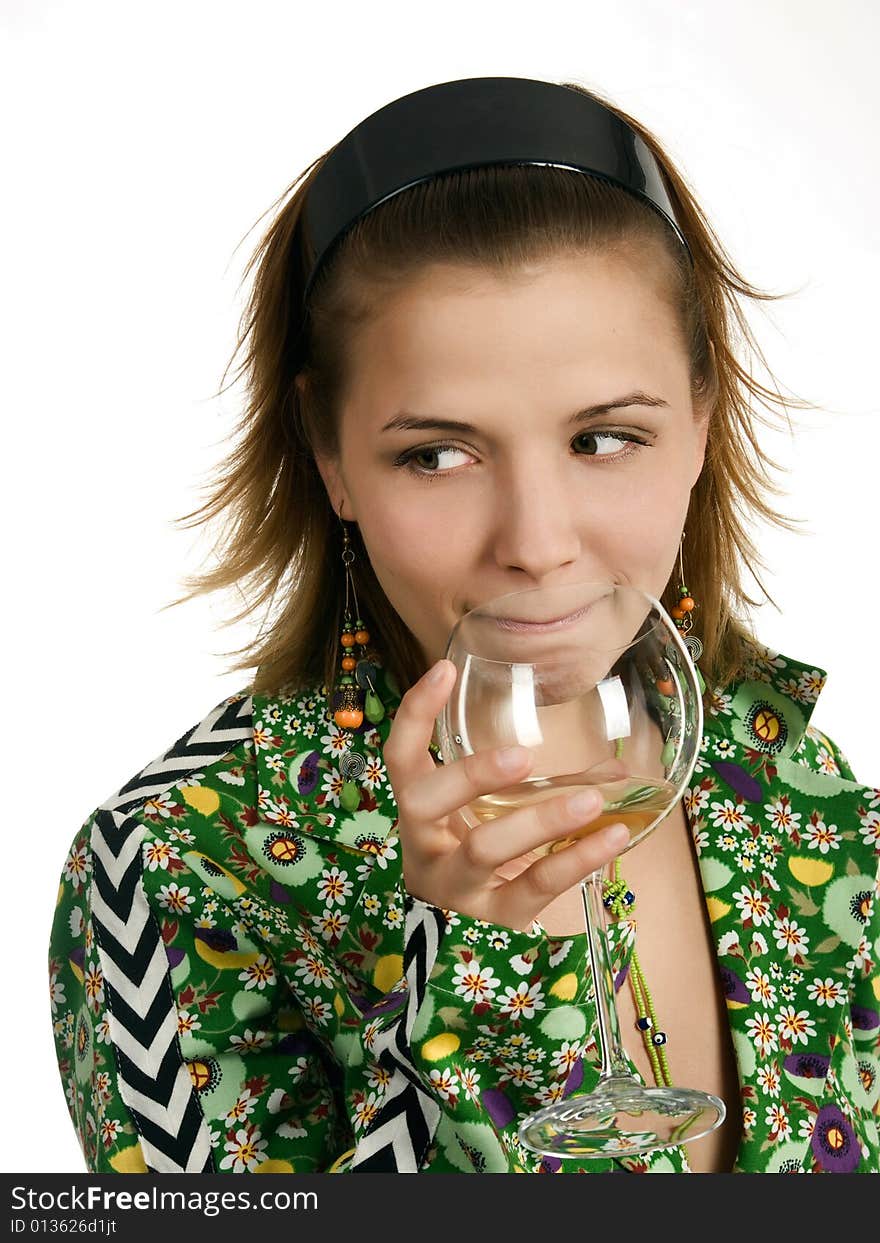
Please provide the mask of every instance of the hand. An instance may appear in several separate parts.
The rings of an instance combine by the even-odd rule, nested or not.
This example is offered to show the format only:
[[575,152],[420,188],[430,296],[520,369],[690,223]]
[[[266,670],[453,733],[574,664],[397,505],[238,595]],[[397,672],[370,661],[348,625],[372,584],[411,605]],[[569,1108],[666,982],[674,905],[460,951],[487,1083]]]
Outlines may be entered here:
[[[441,659],[401,699],[384,750],[384,759],[398,809],[404,883],[409,893],[433,905],[522,931],[555,899],[614,858],[630,840],[624,825],[613,825],[578,840],[566,848],[529,863],[522,858],[531,851],[570,835],[597,817],[603,800],[598,790],[586,791],[586,805],[572,809],[565,794],[517,809],[493,821],[470,828],[460,810],[478,796],[502,790],[526,778],[533,762],[532,752],[524,746],[478,752],[450,764],[435,766],[428,749],[434,724],[454,685],[454,664]],[[508,878],[517,863],[520,870]]]

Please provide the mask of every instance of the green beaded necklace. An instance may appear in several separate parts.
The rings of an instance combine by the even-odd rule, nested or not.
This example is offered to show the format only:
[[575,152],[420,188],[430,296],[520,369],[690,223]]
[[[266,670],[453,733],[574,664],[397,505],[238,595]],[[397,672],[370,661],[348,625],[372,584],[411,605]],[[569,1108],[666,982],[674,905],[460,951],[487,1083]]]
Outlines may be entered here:
[[[660,1028],[655,1008],[634,945],[630,957],[629,978],[638,1016],[636,1025],[641,1035],[658,1086],[673,1086],[666,1054],[666,1033]],[[614,864],[614,880],[603,882],[603,892],[606,908],[616,918],[633,912],[635,901],[634,896],[621,876],[620,863],[618,858]]]

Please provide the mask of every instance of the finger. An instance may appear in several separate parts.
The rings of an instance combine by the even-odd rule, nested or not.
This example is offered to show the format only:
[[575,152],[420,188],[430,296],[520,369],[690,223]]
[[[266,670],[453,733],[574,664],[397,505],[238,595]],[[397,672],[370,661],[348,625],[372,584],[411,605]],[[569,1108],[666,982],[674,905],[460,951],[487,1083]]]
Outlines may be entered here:
[[630,840],[629,830],[620,822],[577,841],[562,851],[542,857],[515,878],[496,890],[496,905],[492,920],[510,927],[525,928],[554,899],[605,866],[625,849]]
[[462,840],[460,849],[474,873],[490,874],[505,864],[550,843],[571,837],[588,826],[602,811],[604,800],[599,789],[579,790],[531,803],[496,819],[473,827]]
[[411,783],[402,792],[403,806],[398,802],[400,814],[415,823],[434,824],[457,812],[481,796],[494,793],[523,781],[530,770],[535,757],[527,747],[515,746],[477,752],[440,767],[432,766],[417,782]]
[[433,773],[435,766],[428,750],[436,719],[446,702],[454,684],[455,667],[451,661],[444,659],[437,662],[404,694],[397,708],[390,732],[383,748],[383,759],[395,792],[414,777]]

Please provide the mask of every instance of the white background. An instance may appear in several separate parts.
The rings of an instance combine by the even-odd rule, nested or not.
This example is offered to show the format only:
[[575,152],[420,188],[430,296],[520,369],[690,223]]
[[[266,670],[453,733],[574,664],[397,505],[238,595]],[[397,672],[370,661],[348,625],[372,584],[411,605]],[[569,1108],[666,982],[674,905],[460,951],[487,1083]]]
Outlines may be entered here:
[[540,77],[596,86],[656,131],[686,176],[737,265],[760,287],[798,294],[750,317],[781,386],[820,405],[820,412],[801,416],[798,438],[762,432],[763,443],[784,469],[784,510],[805,520],[804,535],[762,533],[768,587],[781,608],[758,613],[758,633],[767,644],[830,672],[812,721],[841,743],[861,781],[880,784],[876,700],[878,480],[880,417],[875,379],[879,271],[877,150],[879,9],[869,0],[740,0],[734,5],[659,0],[419,4],[171,3],[134,4],[3,0],[0,78],[5,132],[2,151],[4,544],[6,870],[3,909],[6,976],[3,987],[4,1105],[0,1168],[9,1171],[82,1171],[83,1162],[66,1109],[52,1045],[45,969],[48,932],[60,870],[70,841],[92,809],[251,676],[222,655],[246,643],[257,623],[221,630],[240,600],[203,600],[160,614],[207,553],[207,543],[170,522],[196,507],[237,415],[240,390],[215,399],[243,303],[240,273],[266,222],[244,237],[297,173],[365,116],[397,96],[434,82],[486,74]]

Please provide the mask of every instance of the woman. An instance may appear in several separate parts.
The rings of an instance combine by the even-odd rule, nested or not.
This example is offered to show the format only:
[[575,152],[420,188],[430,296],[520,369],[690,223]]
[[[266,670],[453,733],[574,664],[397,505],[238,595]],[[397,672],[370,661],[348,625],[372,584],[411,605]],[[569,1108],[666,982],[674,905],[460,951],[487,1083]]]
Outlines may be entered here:
[[[251,1172],[878,1171],[877,859],[879,791],[858,783],[836,745],[808,723],[825,672],[763,648],[746,623],[741,567],[759,560],[745,530],[747,513],[786,523],[763,499],[769,485],[748,398],[774,399],[735,360],[734,328],[749,337],[737,296],[763,297],[737,274],[660,144],[637,122],[584,88],[518,79],[471,79],[428,88],[382,108],[309,169],[262,242],[244,338],[250,395],[244,438],[203,515],[229,507],[237,521],[217,571],[196,582],[207,591],[253,576],[266,600],[290,575],[276,622],[242,662],[258,674],[87,818],[66,861],[49,954],[55,1033],[68,1103],[90,1171]],[[681,1081],[724,1097],[726,1123],[693,1145],[614,1162],[542,1159],[517,1142],[517,1122],[540,1105],[589,1088],[599,1072],[577,889],[582,876],[615,860],[627,835],[613,826],[549,856],[531,853],[595,818],[597,806],[567,808],[563,796],[467,831],[461,807],[528,774],[528,751],[436,765],[431,731],[453,683],[444,645],[454,622],[477,603],[513,590],[607,576],[650,590],[683,626],[698,618],[706,721],[700,758],[685,800],[624,862],[637,907],[614,906],[620,1011],[635,1067],[646,1081]]]

